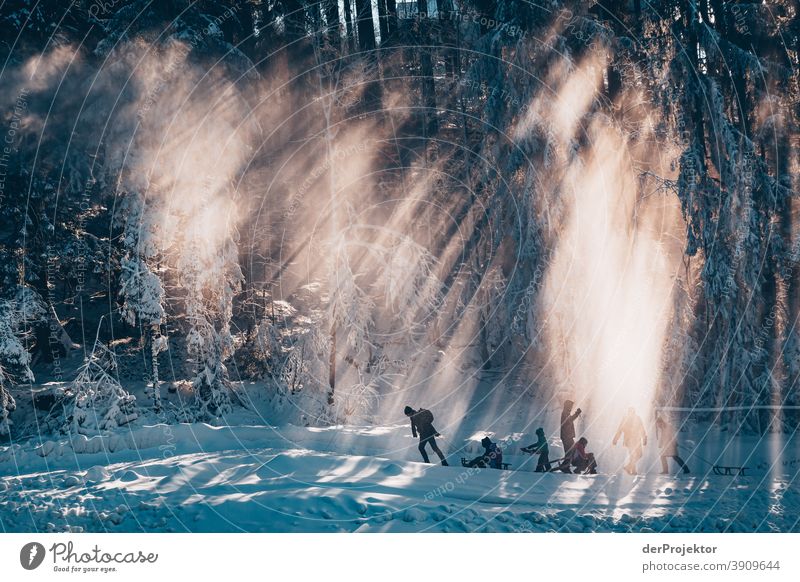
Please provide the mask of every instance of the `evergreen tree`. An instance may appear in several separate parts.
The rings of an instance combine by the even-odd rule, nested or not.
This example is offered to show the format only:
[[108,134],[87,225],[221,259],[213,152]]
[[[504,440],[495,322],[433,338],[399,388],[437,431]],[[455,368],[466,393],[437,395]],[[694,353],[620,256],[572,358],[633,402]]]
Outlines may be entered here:
[[73,435],[81,434],[91,436],[115,429],[138,418],[138,412],[135,397],[122,388],[116,376],[117,370],[116,356],[97,337],[91,352],[79,370],[77,376],[66,389],[66,400],[63,406],[63,422],[62,429],[65,433]]

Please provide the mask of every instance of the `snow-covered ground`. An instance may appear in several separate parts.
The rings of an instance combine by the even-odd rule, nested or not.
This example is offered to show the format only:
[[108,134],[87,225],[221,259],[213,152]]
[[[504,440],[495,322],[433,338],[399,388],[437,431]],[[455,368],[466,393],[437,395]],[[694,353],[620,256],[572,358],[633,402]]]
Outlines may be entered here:
[[[596,476],[533,473],[533,459],[516,454],[523,441],[506,444],[506,457],[514,471],[468,470],[458,466],[444,467],[417,462],[416,442],[405,423],[385,426],[316,428],[256,426],[216,427],[200,424],[139,426],[112,436],[56,441],[33,440],[0,450],[0,524],[4,531],[180,531],[316,532],[339,531],[379,532],[668,531],[800,531],[800,487],[797,479],[800,466],[787,456],[770,468],[762,452],[777,446],[771,439],[737,442],[735,457],[752,467],[751,477],[712,476],[699,458],[689,458],[694,474],[677,477],[657,475],[657,469],[636,477],[616,473],[617,467],[607,463]],[[470,438],[454,442],[444,438],[442,443],[452,465],[478,452],[477,444]],[[709,438],[701,456],[725,459],[724,453],[710,450],[718,441]],[[796,439],[781,445],[783,451],[798,451]]]

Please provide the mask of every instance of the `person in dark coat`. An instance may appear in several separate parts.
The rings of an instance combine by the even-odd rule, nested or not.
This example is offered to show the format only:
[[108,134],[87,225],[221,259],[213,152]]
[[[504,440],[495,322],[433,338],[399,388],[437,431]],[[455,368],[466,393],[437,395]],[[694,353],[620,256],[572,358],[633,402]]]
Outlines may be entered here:
[[660,452],[660,457],[662,468],[661,474],[668,474],[668,458],[673,458],[682,469],[684,474],[688,474],[690,471],[687,465],[678,454],[677,439],[674,428],[662,418],[659,416],[656,421],[656,431]]
[[643,447],[647,445],[647,438],[643,423],[641,419],[636,413],[635,408],[630,407],[626,415],[621,422],[613,440],[613,445],[616,445],[620,437],[623,436],[623,445],[628,449],[629,457],[628,463],[624,467],[625,471],[632,475],[638,474],[636,465],[643,455]]
[[560,436],[564,450],[564,462],[561,464],[568,469],[569,463],[568,459],[571,458],[571,452],[575,442],[575,430],[574,421],[582,412],[579,407],[573,415],[572,411],[572,407],[574,403],[570,400],[565,400],[561,416],[560,431]]
[[[565,461],[567,469],[563,465],[559,468],[566,473],[589,473],[593,475],[597,472],[597,462],[594,457],[594,453],[590,453],[586,452],[586,446],[590,442],[584,437],[580,437],[573,447]],[[569,467],[574,467],[574,471],[570,471]]]
[[433,426],[433,415],[430,411],[423,408],[416,410],[407,405],[404,410],[405,415],[409,417],[411,421],[412,434],[415,438],[419,433],[420,442],[418,448],[422,456],[425,463],[430,463],[429,458],[425,448],[427,444],[431,444],[431,449],[440,457],[442,466],[449,466],[442,452],[438,447],[436,443],[435,437],[440,435]]
[[569,463],[575,468],[574,473],[582,473],[597,474],[597,465],[594,454],[586,451],[588,441],[585,437],[581,437],[574,446],[571,453]]
[[481,443],[484,448],[483,454],[470,461],[466,466],[471,467],[502,469],[502,452],[496,443],[493,443],[489,437],[484,437],[481,442]]
[[537,442],[527,447],[523,447],[519,450],[526,453],[533,454],[538,453],[539,455],[535,472],[549,472],[551,469],[549,458],[549,448],[543,428],[539,427],[536,431],[537,437]]

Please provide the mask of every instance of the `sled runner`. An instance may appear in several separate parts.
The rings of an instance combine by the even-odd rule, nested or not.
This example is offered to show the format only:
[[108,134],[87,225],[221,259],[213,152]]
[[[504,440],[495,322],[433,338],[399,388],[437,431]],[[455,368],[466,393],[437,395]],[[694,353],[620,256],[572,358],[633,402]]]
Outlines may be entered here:
[[[469,465],[470,460],[466,458],[462,457],[461,459],[461,463],[463,467],[468,467]],[[511,466],[511,464],[507,463],[501,463],[501,470],[510,470]]]
[[731,466],[727,466],[713,465],[712,470],[714,474],[719,475],[734,476],[732,475],[741,476],[747,476],[746,471],[749,467]]

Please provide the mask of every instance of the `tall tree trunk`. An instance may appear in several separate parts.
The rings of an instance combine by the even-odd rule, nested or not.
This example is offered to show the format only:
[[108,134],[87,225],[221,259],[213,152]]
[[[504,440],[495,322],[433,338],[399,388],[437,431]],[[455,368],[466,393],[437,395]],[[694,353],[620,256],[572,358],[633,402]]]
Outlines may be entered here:
[[362,54],[361,58],[371,65],[366,68],[370,77],[365,80],[363,110],[368,112],[380,109],[381,99],[380,69],[376,47],[376,39],[375,35],[371,0],[356,0],[358,15],[357,27],[358,31],[358,46]]
[[150,350],[152,375],[154,410],[157,414],[161,411],[162,405],[159,380],[159,371],[158,356],[159,352],[158,339],[160,335],[158,324],[150,327],[149,337],[150,335]]
[[[792,218],[792,197],[779,198],[781,205],[779,211],[780,239],[785,247],[781,261],[782,268],[777,274],[781,289],[781,294],[785,316],[778,339],[780,350],[776,356],[775,367],[780,369],[782,373],[778,376],[782,382],[778,394],[774,395],[772,404],[788,404],[790,390],[795,384],[792,360],[798,356],[792,337],[796,332],[798,314],[796,301],[793,301],[793,289],[796,278],[795,259],[793,255]],[[775,175],[779,184],[786,186],[792,193],[793,180],[790,170],[790,156],[791,148],[787,128],[781,127],[777,142]],[[776,416],[778,422],[776,428],[782,428],[782,423],[787,420],[785,415],[777,411]]]
[[398,28],[397,10],[396,5],[396,0],[386,0],[387,16],[387,24],[388,38],[390,38],[397,32]]
[[340,22],[339,19],[339,11],[338,0],[325,0],[324,8],[328,35],[334,40],[335,46],[338,46],[338,39]]
[[[321,47],[315,42],[313,46],[317,67],[318,91],[320,96],[319,103],[324,121],[324,130],[322,136],[325,144],[327,176],[331,211],[330,218],[331,240],[338,236],[338,218],[336,193],[337,189],[333,151],[333,142],[334,136],[332,130],[334,99],[332,95],[332,89],[336,83],[328,76],[323,76]],[[329,370],[327,404],[333,405],[335,400],[337,344],[336,337],[337,315],[334,309],[330,317],[330,337]],[[329,288],[329,293],[333,294],[334,290]],[[330,270],[334,270],[334,264]]]
[[372,5],[371,0],[356,0],[358,44],[360,51],[373,51],[376,47],[376,41],[373,22]]
[[457,36],[458,22],[453,19],[454,8],[452,0],[437,0],[436,2],[440,28],[442,36],[442,45],[444,49],[445,71],[447,76],[451,77],[459,75],[458,66],[458,51],[455,45]]
[[698,18],[693,0],[687,0],[685,19],[688,36],[688,45],[687,50],[692,67],[689,82],[698,86],[693,89],[692,115],[694,128],[694,139],[701,152],[702,175],[705,175],[706,150],[703,112],[706,108],[703,99],[704,89],[701,77],[698,54],[699,43],[697,34]]
[[388,24],[388,13],[386,0],[377,0],[377,4],[379,19],[379,23],[380,41],[382,46],[387,40],[389,35]]
[[436,104],[435,83],[433,75],[433,66],[431,54],[429,28],[429,17],[427,0],[417,0],[419,16],[419,32],[421,44],[419,51],[421,72],[423,111],[422,115],[423,125],[423,134],[426,138],[438,131],[438,122],[436,114]]
[[327,402],[329,405],[333,405],[335,401],[336,369],[337,341],[337,336],[335,318],[330,330],[330,343],[329,366],[329,390],[327,398]]
[[352,20],[352,9],[351,0],[344,0],[343,4],[344,8],[345,23],[348,42],[348,45],[351,51],[354,50],[356,37],[356,32],[353,27]]

